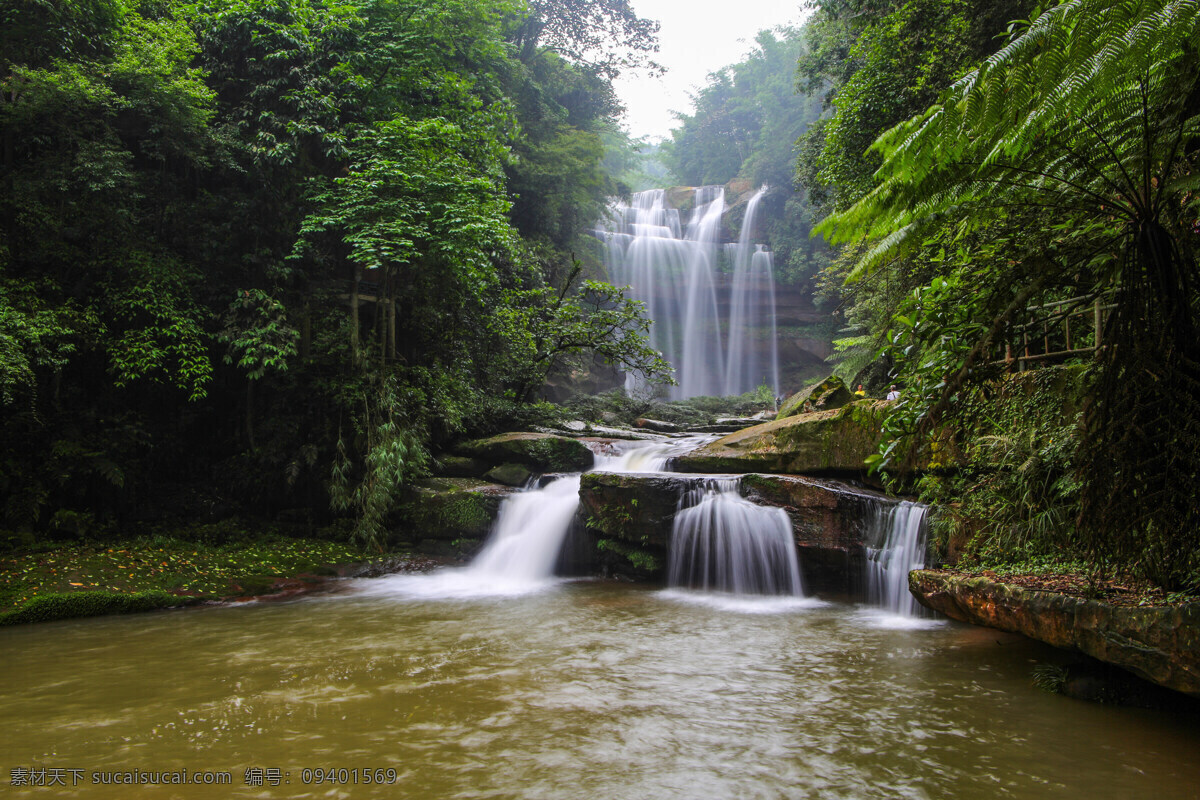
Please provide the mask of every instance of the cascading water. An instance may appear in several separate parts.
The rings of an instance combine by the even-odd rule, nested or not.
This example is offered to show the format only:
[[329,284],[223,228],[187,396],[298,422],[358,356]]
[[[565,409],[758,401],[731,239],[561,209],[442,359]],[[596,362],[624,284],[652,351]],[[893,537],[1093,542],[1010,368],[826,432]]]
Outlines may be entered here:
[[779,595],[803,597],[803,590],[790,519],[782,509],[757,506],[738,495],[738,479],[711,479],[689,492],[676,515],[670,544],[668,582],[671,587],[691,588],[745,595]]
[[[721,220],[726,210],[724,188],[711,186],[696,189],[695,206],[685,229],[678,211],[667,207],[664,189],[635,193],[632,205],[612,207],[613,229],[597,231],[607,244],[606,261],[610,278],[615,284],[631,286],[630,297],[644,303],[651,321],[650,344],[676,367],[677,385],[670,390],[674,400],[701,395],[741,394],[767,382],[777,394],[779,387],[773,271],[770,253],[752,242],[756,210],[767,187],[763,187],[748,204],[739,243],[720,247]],[[722,254],[732,266],[732,279],[724,282],[718,280]],[[633,391],[642,385],[639,375],[628,375],[625,388]]]
[[[514,493],[502,502],[490,535],[484,547],[466,567],[443,569],[427,575],[407,575],[371,583],[372,593],[399,593],[424,597],[467,597],[522,594],[541,590],[555,581],[555,567],[579,505],[580,473],[560,476],[543,486]],[[616,455],[597,453],[595,470],[618,472],[661,472],[671,457],[695,448],[711,436],[677,438],[666,442],[633,442],[622,444]]]
[[532,584],[552,579],[558,554],[579,504],[580,479],[578,474],[559,478],[541,488],[517,493],[505,499],[501,506],[491,534],[485,546],[466,569],[470,576],[485,583],[498,581]]
[[[755,245],[752,240],[758,204],[767,191],[765,185],[749,200],[738,243],[725,246],[734,267],[730,298],[729,335],[723,395],[740,394],[765,384],[771,387],[774,394],[780,393],[775,293],[772,256],[761,244]],[[757,340],[767,336],[765,352]]]
[[889,507],[880,506],[876,509],[871,538],[878,545],[867,549],[867,583],[870,602],[903,617],[927,616],[908,589],[908,576],[910,571],[924,567],[926,543],[926,516],[928,507],[918,503],[904,501]]

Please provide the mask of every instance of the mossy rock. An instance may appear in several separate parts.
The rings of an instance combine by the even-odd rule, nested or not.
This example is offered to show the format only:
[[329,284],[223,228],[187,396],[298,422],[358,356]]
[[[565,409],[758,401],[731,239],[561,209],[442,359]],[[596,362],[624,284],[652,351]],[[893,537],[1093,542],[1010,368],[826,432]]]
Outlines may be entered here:
[[842,475],[860,475],[866,472],[865,457],[877,452],[882,438],[882,424],[890,405],[884,401],[857,400],[835,409],[795,415],[738,431],[721,438],[678,458],[678,468],[683,471],[714,473],[737,473],[758,472],[792,474]]
[[595,542],[601,568],[607,575],[640,582],[652,581],[663,577],[665,553],[656,554],[648,549],[626,544],[617,540],[600,538]]
[[518,464],[506,463],[493,468],[483,475],[484,479],[490,481],[512,487],[520,487],[525,485],[532,476],[530,470]]
[[395,537],[409,541],[470,539],[486,537],[498,513],[500,502],[512,491],[508,487],[480,480],[464,478],[437,478],[422,481],[410,489],[406,495],[397,505],[394,516],[396,530]]
[[593,467],[594,455],[584,444],[575,439],[551,434],[531,432],[514,432],[502,434],[485,439],[469,441],[456,446],[455,452],[459,455],[480,459],[492,465],[509,464],[518,464],[539,472],[580,472]]
[[204,598],[179,596],[163,591],[151,591],[132,593],[122,593],[103,591],[79,591],[63,593],[51,593],[35,596],[13,610],[0,614],[0,626],[5,625],[148,611],[164,608],[185,606],[201,602]]
[[670,538],[678,500],[687,485],[683,479],[669,475],[628,474],[597,472],[585,474],[581,480],[580,496],[586,527],[600,538],[619,540],[628,544],[664,553]]
[[480,459],[463,456],[446,454],[437,456],[435,471],[440,477],[479,478],[487,472],[490,466],[488,462]]
[[851,391],[838,376],[832,375],[823,381],[806,388],[788,398],[782,405],[776,417],[777,420],[804,413],[830,410],[840,408],[855,400]]
[[1122,606],[1099,600],[1019,586],[996,579],[932,570],[915,570],[909,573],[909,590],[921,604],[957,620],[1024,635],[1060,648],[1074,650],[1129,671],[1150,682],[1200,698],[1200,602],[1158,607]]

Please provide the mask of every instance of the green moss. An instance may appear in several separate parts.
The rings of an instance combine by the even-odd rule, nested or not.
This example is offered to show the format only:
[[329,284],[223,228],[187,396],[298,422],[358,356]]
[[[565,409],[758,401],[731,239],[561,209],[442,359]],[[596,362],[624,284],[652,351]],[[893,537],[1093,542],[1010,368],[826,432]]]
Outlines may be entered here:
[[597,549],[603,552],[611,552],[623,558],[637,570],[648,573],[658,573],[662,567],[660,559],[654,555],[640,548],[634,547],[609,539],[601,539],[597,541]]
[[7,625],[112,614],[140,612],[193,604],[204,599],[197,597],[182,597],[161,591],[151,591],[129,594],[104,591],[86,591],[42,594],[31,598],[10,611],[0,614],[0,625]]
[[495,517],[499,503],[499,497],[456,488],[440,489],[423,489],[415,492],[399,504],[396,513],[404,528],[416,538],[421,539],[430,538],[447,539],[483,537],[488,532]]
[[253,540],[214,545],[160,535],[104,544],[75,544],[35,550],[0,557],[0,608],[14,609],[35,598],[59,594],[115,594],[127,596],[149,592],[178,591],[207,596],[246,595],[246,583],[270,589],[278,578],[292,577],[333,565],[365,561],[374,556],[344,543],[273,536]]
[[586,446],[577,440],[554,435],[535,433],[506,433],[486,439],[467,442],[458,445],[457,450],[464,455],[485,460],[492,464],[515,463],[535,470],[557,472],[581,471],[591,467],[594,462],[594,456]]
[[798,392],[787,399],[782,405],[775,419],[782,419],[802,413],[839,408],[855,398],[839,376],[831,375],[823,380]]

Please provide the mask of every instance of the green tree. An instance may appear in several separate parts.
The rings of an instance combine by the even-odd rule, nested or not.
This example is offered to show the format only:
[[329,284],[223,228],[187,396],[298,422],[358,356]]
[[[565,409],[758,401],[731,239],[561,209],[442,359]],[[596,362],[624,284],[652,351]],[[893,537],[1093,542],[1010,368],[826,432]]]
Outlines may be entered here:
[[[874,146],[882,161],[876,189],[822,225],[837,241],[867,236],[875,242],[860,260],[853,275],[867,275],[892,258],[920,246],[949,217],[965,230],[980,229],[996,218],[997,209],[1035,208],[1043,230],[1063,226],[1087,230],[1091,243],[1064,251],[1065,262],[1048,280],[1081,279],[1092,294],[1113,292],[1116,306],[1105,327],[1094,400],[1088,412],[1080,528],[1092,557],[1113,560],[1171,588],[1197,581],[1199,509],[1191,487],[1200,473],[1200,343],[1196,329],[1196,155],[1200,132],[1200,85],[1195,43],[1200,35],[1200,7],[1190,2],[1119,3],[1108,0],[1072,0],[1050,9],[1016,30],[1012,42],[949,88],[934,107],[885,133]],[[946,380],[937,402],[946,403],[990,344],[986,337],[979,340]],[[1012,280],[1006,270],[996,269],[986,277],[993,282]]]

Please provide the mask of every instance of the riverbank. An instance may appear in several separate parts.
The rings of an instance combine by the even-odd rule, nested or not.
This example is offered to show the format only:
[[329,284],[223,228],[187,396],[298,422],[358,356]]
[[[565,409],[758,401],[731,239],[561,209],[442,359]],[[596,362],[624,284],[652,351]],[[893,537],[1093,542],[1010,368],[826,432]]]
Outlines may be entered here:
[[160,535],[101,542],[77,542],[0,554],[0,625],[139,611],[307,591],[331,579],[389,572],[422,572],[440,564],[439,560],[404,552],[380,554],[344,542],[270,535],[217,543]]
[[1121,668],[1161,686],[1200,698],[1200,599],[1183,596],[1174,597],[1120,585],[1089,586],[1080,576],[1066,574],[1006,575],[1002,577],[991,571],[975,573],[943,569],[912,571],[909,576],[909,588],[921,604],[957,620],[1019,634],[1067,650],[1076,651]]

